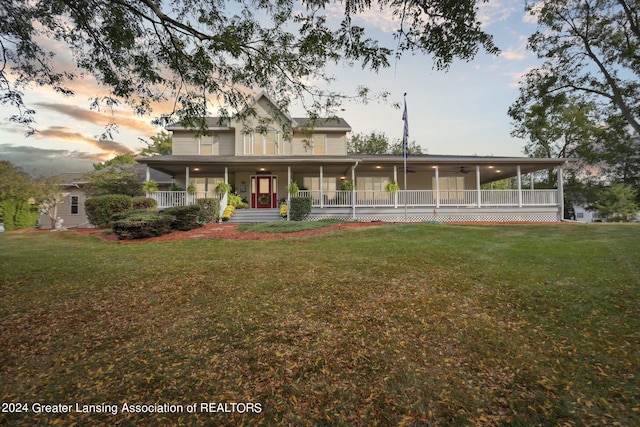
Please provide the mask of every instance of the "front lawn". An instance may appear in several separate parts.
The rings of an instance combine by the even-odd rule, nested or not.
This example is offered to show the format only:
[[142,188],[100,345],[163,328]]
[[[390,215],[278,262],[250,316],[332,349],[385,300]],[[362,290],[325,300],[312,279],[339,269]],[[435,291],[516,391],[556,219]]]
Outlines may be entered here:
[[0,241],[0,425],[70,424],[171,425],[616,425],[640,425],[640,225],[534,225],[468,226],[412,224],[348,230],[311,237],[264,241],[192,240],[154,243],[124,244],[63,232],[1,233]]

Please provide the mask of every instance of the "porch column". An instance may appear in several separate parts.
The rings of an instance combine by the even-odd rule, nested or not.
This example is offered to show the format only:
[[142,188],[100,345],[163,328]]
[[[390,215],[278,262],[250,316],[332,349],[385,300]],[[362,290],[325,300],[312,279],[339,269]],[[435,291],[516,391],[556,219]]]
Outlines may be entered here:
[[480,172],[480,166],[476,164],[476,178],[477,198],[477,207],[480,208],[481,206],[481,198],[480,179],[481,181]]
[[150,169],[148,165],[146,165],[146,182],[149,182],[150,180]]
[[563,180],[563,166],[559,164],[557,172],[557,179],[558,185],[557,183],[558,191],[558,201],[560,212],[560,221],[564,220],[564,208],[563,185],[564,187]]
[[357,161],[353,167],[352,165],[351,171],[352,193],[351,201],[352,203],[352,219],[355,219],[356,215],[356,200],[355,179],[355,170],[358,165]]
[[439,168],[436,164],[435,169],[436,193],[436,208],[439,208],[440,206],[440,198],[439,179]]
[[228,174],[228,167],[225,166],[224,173],[224,182],[228,184],[229,179]]
[[523,206],[522,184],[521,167],[521,166],[517,164],[517,178],[518,198],[518,206],[521,207]]
[[291,195],[289,191],[289,186],[291,183],[291,166],[288,166],[287,169],[287,216],[286,218],[288,222],[289,220],[290,205]]
[[534,174],[532,171],[530,174],[530,189],[533,190],[534,190]]
[[[398,182],[397,171],[397,165],[394,165],[393,168],[393,179],[396,184]],[[397,208],[398,206],[398,191],[394,192],[394,208]],[[405,191],[405,196],[404,194],[405,200],[407,196]]]
[[324,199],[323,194],[324,196],[323,189],[323,167],[321,164],[320,169],[320,208],[324,208]]
[[190,177],[189,174],[190,171],[189,166],[186,166],[185,173],[185,184],[186,188],[188,188],[189,182]]

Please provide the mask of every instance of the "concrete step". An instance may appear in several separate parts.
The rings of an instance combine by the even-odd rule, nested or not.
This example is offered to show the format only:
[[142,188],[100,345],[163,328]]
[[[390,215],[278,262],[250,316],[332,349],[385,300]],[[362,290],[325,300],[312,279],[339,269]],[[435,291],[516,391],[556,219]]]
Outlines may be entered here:
[[272,222],[281,220],[279,213],[279,209],[236,209],[228,223],[243,223],[266,222]]

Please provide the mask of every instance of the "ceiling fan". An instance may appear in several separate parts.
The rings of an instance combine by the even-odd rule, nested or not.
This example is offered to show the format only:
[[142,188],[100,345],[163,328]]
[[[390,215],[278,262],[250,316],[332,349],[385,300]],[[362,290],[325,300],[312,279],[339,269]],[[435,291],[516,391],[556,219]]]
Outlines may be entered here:
[[466,174],[470,172],[469,170],[465,169],[465,167],[463,166],[461,166],[459,172],[460,170],[460,173]]

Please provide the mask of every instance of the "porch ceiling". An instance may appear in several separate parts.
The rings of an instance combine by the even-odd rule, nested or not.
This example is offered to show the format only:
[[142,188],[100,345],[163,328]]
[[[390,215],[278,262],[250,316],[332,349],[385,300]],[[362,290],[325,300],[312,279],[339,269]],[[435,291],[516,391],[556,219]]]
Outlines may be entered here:
[[[350,176],[352,166],[357,165],[356,174],[376,172],[386,172],[391,176],[395,165],[399,177],[403,172],[403,159],[398,156],[351,155],[351,156],[230,156],[161,156],[139,159],[139,163],[146,163],[152,168],[174,176],[184,174],[187,166],[193,176],[202,175],[223,175],[227,166],[230,173],[256,173],[261,172],[286,173],[288,167],[292,168],[292,173],[318,173],[321,165],[325,174]],[[522,174],[553,168],[561,166],[571,159],[553,159],[453,156],[411,156],[407,161],[407,173],[432,172],[437,165],[440,176],[458,176],[475,175],[477,165],[480,169],[481,184],[516,176],[518,164]]]

